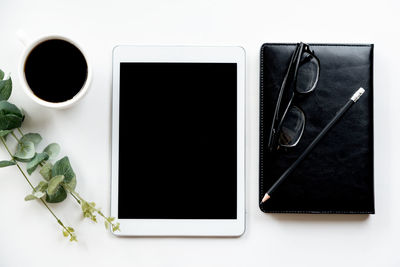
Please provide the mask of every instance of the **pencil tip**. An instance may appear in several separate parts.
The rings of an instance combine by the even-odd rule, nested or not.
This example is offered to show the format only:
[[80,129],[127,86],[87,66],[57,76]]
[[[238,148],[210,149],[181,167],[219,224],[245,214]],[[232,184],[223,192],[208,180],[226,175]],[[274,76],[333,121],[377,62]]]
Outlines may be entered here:
[[267,201],[270,197],[271,196],[267,193],[266,193],[263,198],[260,204],[262,204]]

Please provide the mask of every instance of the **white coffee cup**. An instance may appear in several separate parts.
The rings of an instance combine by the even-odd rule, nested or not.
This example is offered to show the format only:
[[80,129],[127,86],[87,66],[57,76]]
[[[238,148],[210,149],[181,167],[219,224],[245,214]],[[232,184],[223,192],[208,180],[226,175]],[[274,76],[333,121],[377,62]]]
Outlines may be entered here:
[[[91,82],[92,76],[92,69],[89,63],[88,58],[81,46],[74,41],[67,37],[55,34],[42,36],[32,41],[22,30],[17,32],[18,39],[25,45],[25,49],[23,53],[20,61],[19,70],[19,79],[21,82],[24,92],[35,102],[41,105],[49,108],[60,109],[66,108],[71,106],[77,103],[87,92],[89,88]],[[55,40],[62,40],[70,43],[80,50],[86,61],[87,67],[87,76],[85,81],[82,87],[79,91],[73,98],[63,102],[49,102],[42,99],[35,95],[28,83],[26,79],[25,70],[25,65],[26,61],[32,50],[36,48],[40,44],[46,41]],[[45,79],[46,74],[43,72],[43,76]]]

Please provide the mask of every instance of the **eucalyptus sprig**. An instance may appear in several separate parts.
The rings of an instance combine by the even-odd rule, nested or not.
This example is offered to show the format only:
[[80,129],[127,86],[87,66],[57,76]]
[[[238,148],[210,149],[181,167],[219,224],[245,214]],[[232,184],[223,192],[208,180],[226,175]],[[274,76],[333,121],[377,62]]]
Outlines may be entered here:
[[[25,118],[24,112],[8,101],[12,91],[12,83],[11,76],[4,80],[4,72],[0,70],[0,138],[1,142],[10,156],[10,159],[0,161],[0,168],[12,166],[16,166],[33,191],[25,197],[25,201],[37,200],[44,205],[62,228],[63,236],[67,237],[71,241],[77,241],[74,228],[65,225],[53,211],[47,203],[59,203],[66,200],[68,192],[80,206],[82,211],[83,217],[88,218],[94,222],[98,222],[96,215],[100,215],[104,220],[105,228],[114,231],[119,231],[119,223],[115,221],[115,217],[106,217],[96,205],[94,202],[89,202],[82,198],[76,190],[77,180],[68,157],[64,157],[55,161],[60,151],[60,146],[56,143],[52,143],[45,147],[43,151],[37,153],[37,148],[42,139],[39,133],[30,133],[24,134],[21,129],[22,124]],[[32,174],[40,167],[39,172],[43,180],[39,182],[36,186],[32,184],[28,176]],[[17,143],[17,145],[14,153],[12,153],[7,142],[8,136],[12,136]],[[27,175],[20,165],[25,163]]]

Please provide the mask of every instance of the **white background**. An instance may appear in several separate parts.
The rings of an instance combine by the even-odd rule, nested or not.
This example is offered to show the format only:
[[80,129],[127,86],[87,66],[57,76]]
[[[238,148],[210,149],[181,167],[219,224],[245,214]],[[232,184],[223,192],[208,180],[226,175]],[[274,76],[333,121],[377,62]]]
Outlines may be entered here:
[[[0,266],[109,266],[114,263],[118,266],[257,266],[400,266],[400,222],[399,137],[400,91],[399,81],[400,71],[400,4],[397,0],[365,1],[206,1],[163,0],[129,1],[38,0],[32,1],[0,0],[0,68],[14,77],[14,91],[10,100],[26,110],[28,116],[24,126],[24,131],[41,132],[45,143],[57,141],[62,147],[62,155],[69,156],[78,178],[77,190],[86,198],[95,201],[108,214],[110,195],[110,175],[111,70],[112,48],[119,44],[242,45],[247,52],[247,231],[241,238],[118,238],[105,231],[103,223],[95,224],[82,219],[79,208],[71,198],[59,205],[52,206],[65,223],[76,228],[79,242],[71,244],[63,238],[59,226],[39,202],[24,202],[23,198],[31,190],[15,167],[0,170]],[[375,187],[376,215],[369,216],[349,215],[265,215],[258,209],[258,140],[259,50],[262,42],[298,42],[375,43],[375,119]],[[25,96],[17,79],[17,67],[23,48],[14,34],[20,27],[33,37],[48,33],[56,33],[69,36],[77,41],[87,50],[94,72],[90,93],[76,106],[68,110],[52,111],[38,106]],[[4,149],[0,148],[0,159],[8,159]],[[35,174],[31,178],[36,184],[40,177]]]

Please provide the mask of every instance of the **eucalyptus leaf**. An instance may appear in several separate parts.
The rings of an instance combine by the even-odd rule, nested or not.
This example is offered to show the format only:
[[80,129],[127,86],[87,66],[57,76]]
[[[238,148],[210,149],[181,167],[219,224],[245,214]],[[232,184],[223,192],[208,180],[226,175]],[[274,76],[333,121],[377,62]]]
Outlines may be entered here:
[[7,80],[2,80],[2,77],[0,80],[0,100],[8,100],[11,94],[12,90],[12,81],[10,76]]
[[28,195],[23,199],[26,201],[35,200],[36,198],[34,195],[30,194]]
[[30,141],[26,141],[28,142],[19,142],[17,148],[17,150],[14,156],[15,159],[20,161],[25,162],[29,161],[34,157],[36,153],[35,150],[34,143]]
[[77,182],[75,175],[71,180],[71,181],[67,183],[64,180],[64,183],[66,187],[66,189],[72,191],[70,190],[75,190]]
[[39,199],[45,196],[46,195],[46,191],[48,187],[48,182],[42,181],[40,181],[40,182],[34,189],[31,194],[26,196],[25,199],[27,201],[35,199]]
[[21,107],[20,111],[22,116],[22,121],[24,121],[25,117],[25,113],[23,109]]
[[22,142],[30,142],[34,143],[35,147],[36,146],[41,142],[42,138],[40,135],[41,134],[33,133],[27,133],[29,134],[25,134],[20,140]]
[[64,177],[64,182],[68,184],[75,176],[75,174],[70,164],[68,157],[64,157],[56,162],[55,163],[52,170],[52,177],[58,176],[59,175],[63,175]]
[[8,134],[12,132],[12,130],[0,130],[0,137],[4,137],[8,135]]
[[64,179],[64,175],[57,175],[50,179],[49,184],[48,182],[47,194],[49,195],[53,195],[61,185]]
[[23,121],[24,117],[21,111],[14,105],[5,100],[1,100],[0,103],[0,130],[9,130],[14,129],[20,127]]
[[57,157],[60,151],[60,146],[56,143],[51,143],[45,148],[43,152],[47,153],[49,156],[49,160],[52,160]]
[[7,114],[12,114],[22,118],[23,116],[23,114],[19,108],[13,104],[5,100],[1,100],[0,103],[0,114],[6,115]]
[[67,195],[67,193],[65,189],[61,186],[60,186],[53,195],[46,194],[46,202],[51,203],[57,203],[61,202],[66,199]]
[[43,152],[41,153],[37,153],[33,159],[29,162],[28,161],[27,167],[27,171],[30,176],[36,169],[38,165],[49,158],[49,156],[47,153]]
[[47,194],[44,192],[38,191],[36,192],[35,192],[26,196],[25,199],[25,201],[31,201],[29,200],[39,199],[45,196]]
[[45,196],[47,194],[44,192],[38,191],[34,193],[33,196],[39,199]]
[[0,71],[0,80],[3,80],[4,76],[4,73],[1,69]]
[[42,192],[46,192],[46,191],[48,187],[48,182],[42,181],[40,181],[40,182],[35,188],[34,192],[38,191]]
[[23,118],[13,114],[1,114],[0,112],[0,130],[11,130],[17,128],[18,128],[22,125],[23,119],[21,119]]
[[0,168],[11,166],[17,164],[13,161],[0,161]]
[[39,172],[46,181],[49,181],[51,178],[51,174],[53,165],[49,162],[47,162],[41,169]]

